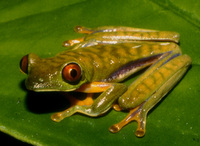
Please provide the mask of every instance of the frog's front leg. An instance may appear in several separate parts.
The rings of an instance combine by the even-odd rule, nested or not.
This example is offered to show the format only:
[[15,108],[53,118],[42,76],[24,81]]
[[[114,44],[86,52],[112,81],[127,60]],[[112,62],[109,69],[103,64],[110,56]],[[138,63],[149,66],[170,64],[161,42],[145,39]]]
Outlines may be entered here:
[[59,112],[52,115],[51,118],[53,121],[59,122],[62,118],[65,113],[66,112],[70,110],[70,108],[71,108],[77,105],[82,106],[88,106],[93,104],[93,93],[87,93],[86,98],[83,100],[78,99],[75,97],[68,94],[66,94],[66,96],[70,103],[70,107],[64,111],[63,112]]
[[130,122],[134,120],[138,122],[138,127],[135,133],[136,136],[141,137],[145,135],[146,118],[148,111],[162,99],[175,85],[182,77],[188,68],[191,63],[191,59],[190,57],[186,55],[182,55],[177,57],[176,54],[173,54],[168,56],[161,60],[156,63],[151,67],[139,78],[128,88],[127,92],[120,97],[118,102],[120,107],[123,109],[131,109],[129,115],[123,120],[119,123],[112,126],[111,126],[109,130],[114,133],[118,132],[121,128]]
[[102,114],[109,110],[112,106],[115,101],[127,90],[127,86],[123,84],[117,83],[110,83],[96,82],[92,82],[94,83],[86,84],[82,85],[79,89],[77,89],[78,92],[93,93],[95,93],[102,92],[100,96],[95,100],[94,101],[92,105],[76,105],[62,112],[57,113],[52,116],[52,120],[58,122],[65,118],[70,116],[77,112],[94,117]]

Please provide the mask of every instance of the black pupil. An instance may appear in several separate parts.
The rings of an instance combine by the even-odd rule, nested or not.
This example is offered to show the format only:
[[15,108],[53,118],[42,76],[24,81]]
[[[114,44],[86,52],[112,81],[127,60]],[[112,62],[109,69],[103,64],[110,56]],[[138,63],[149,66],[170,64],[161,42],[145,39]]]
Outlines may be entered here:
[[77,71],[74,69],[72,69],[70,73],[71,77],[74,78],[77,76]]

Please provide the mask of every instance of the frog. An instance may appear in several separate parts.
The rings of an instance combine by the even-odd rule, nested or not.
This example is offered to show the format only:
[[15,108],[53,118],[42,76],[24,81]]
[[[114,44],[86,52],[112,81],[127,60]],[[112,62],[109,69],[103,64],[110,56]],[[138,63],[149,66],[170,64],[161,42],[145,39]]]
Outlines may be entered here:
[[[121,121],[113,125],[109,128],[110,132],[115,133],[119,132],[123,127],[133,121],[137,122],[137,128],[134,134],[138,137],[144,137],[146,130],[146,122],[147,114],[184,76],[191,64],[192,60],[187,54],[182,54],[179,44],[180,33],[169,31],[163,31],[130,27],[120,26],[104,26],[93,28],[89,28],[81,26],[76,26],[74,31],[83,35],[82,37],[75,39],[68,40],[63,42],[63,46],[67,49],[53,57],[45,58],[41,58],[37,55],[33,53],[24,56],[20,62],[20,68],[23,73],[28,74],[24,84],[28,90],[39,92],[81,92],[87,95],[85,99],[81,100],[74,97],[70,97],[71,106],[65,110],[54,114],[50,117],[53,121],[58,122],[77,113],[83,114],[92,117],[100,116],[105,114],[112,108],[118,112],[128,111],[127,116]],[[134,76],[137,72],[141,73],[129,86],[123,82]],[[99,97],[93,97],[97,93]]]

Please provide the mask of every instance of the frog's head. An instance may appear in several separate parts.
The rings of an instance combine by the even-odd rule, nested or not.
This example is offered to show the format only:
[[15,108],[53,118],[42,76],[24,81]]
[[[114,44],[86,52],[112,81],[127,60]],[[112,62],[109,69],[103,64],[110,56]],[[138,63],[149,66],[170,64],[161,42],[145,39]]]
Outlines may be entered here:
[[39,58],[37,55],[31,53],[31,54],[25,56],[21,59],[20,66],[22,72],[27,73],[28,77],[25,82],[27,89],[35,91],[73,91],[77,89],[83,84],[87,82],[84,72],[79,62],[73,61],[76,60],[70,57],[71,56],[63,57],[57,56],[55,57],[44,59]]

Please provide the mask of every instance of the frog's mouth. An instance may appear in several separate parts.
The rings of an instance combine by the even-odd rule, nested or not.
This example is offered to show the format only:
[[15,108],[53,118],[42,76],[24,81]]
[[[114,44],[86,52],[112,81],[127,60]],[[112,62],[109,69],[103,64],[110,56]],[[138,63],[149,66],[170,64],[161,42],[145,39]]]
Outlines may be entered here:
[[33,88],[27,87],[28,90],[38,92],[68,92],[77,90],[75,89],[61,90],[53,88],[51,89],[47,88],[49,89],[41,88]]
[[26,79],[25,84],[26,88],[29,90],[37,92],[68,92],[76,90],[77,88],[73,86],[68,86],[68,88],[64,87],[62,87],[64,86],[60,84],[56,85],[48,83],[47,83],[31,82],[27,80]]
[[66,92],[75,91],[76,89],[65,90],[51,89],[31,89],[33,90],[26,88],[29,90],[37,92]]

